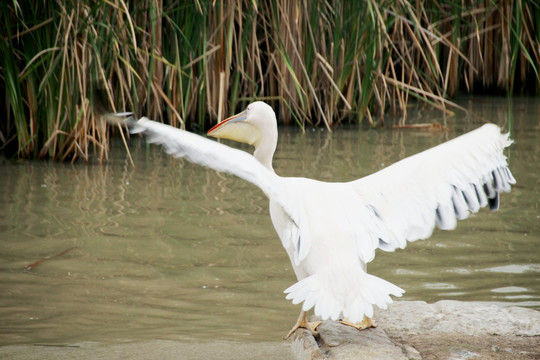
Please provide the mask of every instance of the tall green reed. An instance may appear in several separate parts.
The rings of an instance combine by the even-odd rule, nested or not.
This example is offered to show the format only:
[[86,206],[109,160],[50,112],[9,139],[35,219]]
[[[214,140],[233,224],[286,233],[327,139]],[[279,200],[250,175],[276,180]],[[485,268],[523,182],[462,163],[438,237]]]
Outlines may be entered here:
[[61,160],[106,159],[111,129],[100,118],[109,111],[133,111],[174,125],[202,130],[256,99],[270,102],[282,123],[302,126],[321,125],[330,129],[341,122],[365,122],[380,127],[388,113],[406,120],[407,106],[412,100],[421,101],[450,114],[459,108],[449,100],[458,93],[489,90],[512,94],[522,92],[539,93],[538,65],[540,61],[540,7],[532,0],[498,2],[470,0],[458,2],[447,0],[428,1],[384,0],[347,1],[329,0],[299,1],[273,0],[242,0],[234,2],[222,0],[172,1],[154,0],[68,1],[16,0],[0,5],[5,26],[0,31],[1,106],[5,120],[0,123],[0,147],[21,157],[49,157]]

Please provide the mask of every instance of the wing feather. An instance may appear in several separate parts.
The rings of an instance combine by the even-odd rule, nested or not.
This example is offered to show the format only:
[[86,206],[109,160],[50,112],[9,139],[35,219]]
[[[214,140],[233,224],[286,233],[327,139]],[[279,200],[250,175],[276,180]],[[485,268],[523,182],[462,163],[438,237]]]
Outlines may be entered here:
[[497,210],[499,203],[499,192],[510,192],[510,185],[516,182],[508,168],[503,149],[512,143],[507,134],[501,134],[500,128],[492,124],[486,124],[478,129],[430,149],[400,161],[378,172],[364,178],[349,183],[364,202],[376,209],[378,225],[370,227],[372,240],[361,240],[364,244],[359,247],[371,247],[374,239],[379,239],[379,248],[389,251],[405,247],[407,242],[429,237],[436,226],[445,230],[455,229],[458,220],[464,219],[482,207],[489,206],[491,210]]
[[286,200],[287,194],[283,186],[282,179],[273,172],[266,168],[250,154],[244,151],[232,148],[217,142],[189,132],[142,117],[138,120],[129,119],[125,121],[129,128],[131,133],[142,133],[146,135],[148,142],[162,145],[166,152],[177,158],[184,158],[189,161],[218,171],[233,174],[259,187],[268,197],[273,199],[280,205],[296,225],[297,217],[292,208],[292,204]]
[[316,214],[318,210],[336,215],[334,222],[350,229],[353,234],[353,247],[362,261],[366,263],[374,258],[376,248],[389,251],[405,247],[407,242],[430,237],[435,226],[447,230],[455,229],[458,220],[464,219],[482,207],[489,206],[492,211],[499,207],[499,192],[508,192],[515,181],[507,165],[503,150],[512,143],[507,134],[502,134],[497,126],[490,124],[435,147],[400,161],[370,176],[348,183],[324,183],[302,178],[281,178],[258,162],[251,154],[176,128],[152,121],[144,117],[137,121],[126,121],[132,133],[144,133],[151,143],[161,144],[169,154],[215,170],[233,174],[259,187],[269,197],[279,204],[292,221],[285,235],[295,248],[294,263],[298,264],[309,255],[312,245],[313,230],[330,220],[320,214]]

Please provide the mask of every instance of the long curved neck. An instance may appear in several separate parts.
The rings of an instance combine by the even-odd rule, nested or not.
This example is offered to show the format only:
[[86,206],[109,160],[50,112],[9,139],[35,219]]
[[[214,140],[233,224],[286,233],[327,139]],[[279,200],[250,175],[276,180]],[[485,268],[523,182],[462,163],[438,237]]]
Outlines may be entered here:
[[272,164],[273,156],[277,146],[278,135],[277,126],[275,125],[264,130],[262,138],[259,144],[255,145],[254,157],[269,170],[274,171]]

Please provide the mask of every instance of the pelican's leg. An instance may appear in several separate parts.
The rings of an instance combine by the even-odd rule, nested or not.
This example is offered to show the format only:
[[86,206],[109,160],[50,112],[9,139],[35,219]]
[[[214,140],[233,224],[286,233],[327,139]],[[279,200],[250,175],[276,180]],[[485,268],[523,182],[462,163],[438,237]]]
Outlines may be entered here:
[[353,327],[359,330],[361,330],[372,327],[373,328],[377,327],[377,324],[374,319],[370,318],[369,318],[365,316],[363,320],[361,322],[353,323],[349,321],[346,319],[341,320],[340,322],[345,325]]
[[318,326],[322,323],[322,321],[308,322],[306,318],[306,311],[301,310],[300,314],[296,323],[286,336],[284,338],[285,340],[289,338],[298,328],[304,328],[310,330],[313,335],[314,336],[318,336],[318,332],[316,330]]

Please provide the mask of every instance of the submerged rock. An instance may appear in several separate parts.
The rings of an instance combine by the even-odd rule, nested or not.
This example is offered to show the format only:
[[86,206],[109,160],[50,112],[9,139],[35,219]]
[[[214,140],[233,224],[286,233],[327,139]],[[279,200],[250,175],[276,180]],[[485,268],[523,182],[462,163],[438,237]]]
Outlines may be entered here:
[[439,359],[540,359],[540,311],[517,307],[503,307],[492,303],[445,301],[430,304],[420,301],[397,301],[386,310],[376,312],[375,317],[379,327],[360,331],[333,321],[324,321],[318,328],[320,336],[315,339],[308,330],[299,329],[293,336],[292,348],[293,356],[297,359],[363,359],[367,360],[392,359],[402,360]]

